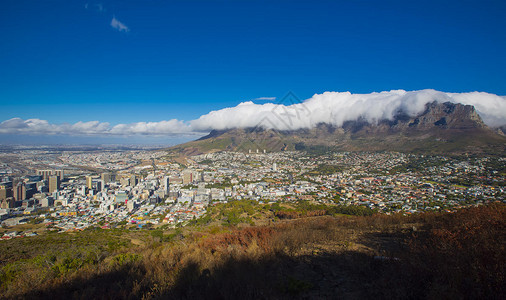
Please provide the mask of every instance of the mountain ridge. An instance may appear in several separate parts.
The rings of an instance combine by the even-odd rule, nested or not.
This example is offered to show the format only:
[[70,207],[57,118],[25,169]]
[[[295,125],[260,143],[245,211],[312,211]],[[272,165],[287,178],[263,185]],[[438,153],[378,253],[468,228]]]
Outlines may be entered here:
[[257,127],[213,130],[207,135],[197,140],[172,147],[171,150],[180,151],[186,155],[191,155],[225,150],[247,152],[266,151],[309,150],[323,148],[344,151],[389,151],[412,152],[447,153],[482,153],[505,154],[506,137],[491,129],[485,124],[473,106],[447,102],[441,103],[435,101],[427,104],[423,112],[415,116],[410,116],[401,110],[396,113],[392,120],[385,119],[374,122],[369,122],[362,118],[352,121],[346,121],[340,126],[324,123],[319,123],[313,128],[307,128],[291,130],[280,130]]

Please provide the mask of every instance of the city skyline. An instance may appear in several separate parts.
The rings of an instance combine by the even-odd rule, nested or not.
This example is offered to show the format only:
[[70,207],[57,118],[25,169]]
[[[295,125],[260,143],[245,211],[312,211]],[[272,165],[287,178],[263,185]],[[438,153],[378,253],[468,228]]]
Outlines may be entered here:
[[[52,126],[66,124],[81,128],[81,132],[68,131],[61,134],[42,132],[24,133],[5,131],[0,136],[3,142],[104,142],[175,143],[196,138],[208,129],[196,133],[185,128],[188,123],[214,111],[237,107],[241,103],[252,101],[258,104],[277,103],[290,91],[303,101],[323,92],[349,92],[359,94],[396,90],[408,91],[430,89],[452,93],[483,92],[499,95],[505,95],[506,39],[504,14],[506,5],[499,1],[461,3],[456,1],[413,3],[390,1],[380,3],[346,1],[338,3],[328,1],[264,2],[260,1],[160,2],[79,1],[70,3],[63,1],[40,2],[30,1],[9,1],[1,3],[0,36],[5,43],[1,50],[0,97],[4,112],[0,120],[5,129],[8,120],[41,120]],[[122,124],[129,126],[128,135],[86,134],[87,128],[102,130]],[[149,123],[171,129],[155,135],[131,127]]]

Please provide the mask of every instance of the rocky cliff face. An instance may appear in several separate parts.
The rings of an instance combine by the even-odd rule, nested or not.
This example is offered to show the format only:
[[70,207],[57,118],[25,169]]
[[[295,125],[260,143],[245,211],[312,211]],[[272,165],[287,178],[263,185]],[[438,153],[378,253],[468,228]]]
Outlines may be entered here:
[[404,133],[419,133],[425,131],[431,131],[444,129],[451,130],[468,130],[482,128],[487,128],[473,106],[452,103],[448,102],[444,103],[433,102],[426,105],[425,110],[417,116],[412,117],[401,111],[397,113],[393,120],[382,120],[375,124],[371,124],[363,120],[346,122],[342,127],[345,132],[352,134],[357,134],[361,135],[366,134]]
[[425,130],[429,130],[435,127],[449,129],[461,129],[484,128],[486,127],[481,118],[478,114],[473,106],[451,103],[450,102],[442,103],[432,102],[434,103],[427,104],[424,112],[420,115],[409,120],[409,122],[399,122],[399,126],[406,125],[410,128]]

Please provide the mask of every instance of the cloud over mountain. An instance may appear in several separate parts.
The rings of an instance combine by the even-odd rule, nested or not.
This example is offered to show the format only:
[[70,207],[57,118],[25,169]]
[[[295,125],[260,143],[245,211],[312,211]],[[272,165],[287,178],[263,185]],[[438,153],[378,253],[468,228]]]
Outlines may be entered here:
[[372,123],[386,119],[392,120],[400,111],[412,116],[422,113],[426,104],[434,101],[443,102],[449,102],[473,105],[485,123],[492,127],[496,127],[506,125],[506,97],[481,92],[461,93],[446,93],[433,90],[407,91],[399,90],[366,94],[354,94],[347,92],[326,92],[322,94],[316,94],[307,100],[288,105],[270,103],[256,104],[251,101],[241,103],[236,106],[209,112],[195,120],[185,121],[175,119],[157,122],[141,122],[112,125],[106,122],[92,121],[85,122],[54,124],[42,119],[27,119],[13,118],[0,123],[0,134],[64,135],[110,135],[119,136],[140,135],[165,136],[188,135],[203,135],[214,129],[220,130],[261,126],[281,130],[294,130],[302,128],[311,128],[320,123],[326,123],[340,126],[345,122],[361,118]]
[[259,126],[283,130],[294,130],[302,128],[310,128],[315,126],[319,123],[326,123],[340,126],[345,122],[361,118],[373,123],[385,119],[392,120],[396,114],[401,111],[411,116],[414,116],[424,111],[426,104],[434,101],[459,103],[473,105],[487,125],[494,127],[506,124],[506,98],[492,94],[475,92],[469,93],[446,93],[433,90],[408,91],[400,90],[366,94],[354,94],[347,92],[326,92],[322,94],[317,94],[303,102],[287,105],[269,103],[263,104],[255,104],[250,101],[241,103],[234,107],[213,111],[190,122],[193,130],[201,131],[215,129],[221,130],[234,128]]

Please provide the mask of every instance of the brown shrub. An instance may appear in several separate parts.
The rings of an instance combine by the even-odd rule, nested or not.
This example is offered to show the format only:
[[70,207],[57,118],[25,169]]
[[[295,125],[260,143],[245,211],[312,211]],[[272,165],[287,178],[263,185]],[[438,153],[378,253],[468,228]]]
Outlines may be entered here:
[[[505,293],[505,235],[506,205],[496,204],[461,210],[455,213],[427,213],[408,216],[398,215],[375,215],[368,217],[334,217],[326,216],[282,221],[271,226],[249,227],[222,232],[216,228],[209,232],[186,234],[184,239],[171,242],[148,244],[135,250],[124,248],[99,263],[85,266],[58,278],[35,267],[15,276],[7,290],[0,292],[0,298],[161,298],[214,298],[225,299],[294,298],[331,297],[336,295],[336,285],[344,298],[464,298],[500,299]],[[340,244],[376,237],[392,240],[407,236],[407,247],[400,247],[396,259],[380,254],[377,258],[357,247],[338,248]],[[139,253],[139,260],[112,264],[115,255],[134,253]],[[412,224],[422,225],[418,231],[405,230]]]
[[429,297],[488,298],[503,294],[504,296],[505,288],[506,260],[505,255],[506,221],[506,205],[498,204],[487,206],[474,207],[460,210],[452,214],[442,214],[437,217],[432,215],[424,216],[432,222],[425,224],[427,231],[414,236],[409,242],[410,250],[407,254],[407,259],[415,270],[425,277],[431,287]]
[[270,245],[269,241],[275,232],[273,228],[267,227],[247,227],[245,228],[228,233],[217,234],[204,239],[198,243],[200,248],[212,252],[229,247],[231,245],[236,245],[243,249],[247,249],[253,241],[264,251],[268,251],[270,249]]

